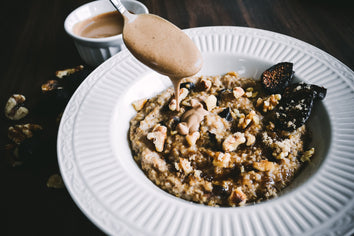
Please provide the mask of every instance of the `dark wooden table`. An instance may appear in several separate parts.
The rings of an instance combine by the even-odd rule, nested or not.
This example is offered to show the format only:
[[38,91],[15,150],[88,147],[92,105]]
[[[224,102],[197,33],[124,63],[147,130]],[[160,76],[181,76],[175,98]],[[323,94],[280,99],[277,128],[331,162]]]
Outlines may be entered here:
[[[40,87],[43,82],[53,78],[56,70],[73,67],[83,63],[78,54],[72,40],[65,33],[63,25],[66,16],[77,7],[88,1],[84,0],[19,0],[2,3],[0,18],[2,41],[0,80],[0,235],[99,235],[104,234],[87,219],[75,204],[66,190],[49,188],[46,185],[48,177],[59,172],[56,157],[56,139],[57,125],[55,121],[56,115],[37,112],[40,105],[41,95]],[[290,1],[279,0],[141,0],[148,8],[150,12],[162,16],[182,28],[223,25],[254,27],[277,32],[297,38],[313,45],[327,52],[337,58],[353,70],[354,66],[354,13],[349,1],[294,0]],[[43,126],[46,141],[38,154],[21,166],[13,167],[10,161],[9,152],[3,149],[10,141],[7,136],[8,127],[16,124],[35,123]],[[31,110],[27,117],[17,122],[6,119],[2,111],[8,98],[15,93],[23,94],[27,97],[26,106]]]

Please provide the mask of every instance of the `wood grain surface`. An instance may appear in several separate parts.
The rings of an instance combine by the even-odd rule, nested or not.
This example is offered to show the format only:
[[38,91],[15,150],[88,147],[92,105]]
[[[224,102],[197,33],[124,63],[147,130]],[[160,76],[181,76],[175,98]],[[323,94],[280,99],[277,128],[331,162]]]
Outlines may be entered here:
[[[56,158],[56,140],[57,130],[56,115],[37,112],[41,99],[40,86],[44,81],[55,78],[54,74],[56,70],[72,67],[83,64],[70,37],[65,33],[63,25],[66,16],[77,7],[89,1],[83,0],[18,0],[2,2],[0,18],[1,36],[0,106],[0,235],[104,235],[101,231],[88,220],[75,204],[66,190],[47,188],[46,183],[49,176],[59,172]],[[224,25],[250,27],[268,30],[288,35],[309,43],[327,52],[354,70],[354,13],[349,1],[287,0],[141,0],[147,7],[151,13],[164,17],[181,28]],[[39,154],[24,165],[17,167],[12,167],[9,161],[8,152],[4,151],[4,146],[10,142],[7,136],[8,127],[20,123],[37,123],[43,126],[46,140]],[[13,93],[23,94],[27,97],[26,105],[30,111],[29,115],[18,123],[5,118],[3,111],[6,102]]]

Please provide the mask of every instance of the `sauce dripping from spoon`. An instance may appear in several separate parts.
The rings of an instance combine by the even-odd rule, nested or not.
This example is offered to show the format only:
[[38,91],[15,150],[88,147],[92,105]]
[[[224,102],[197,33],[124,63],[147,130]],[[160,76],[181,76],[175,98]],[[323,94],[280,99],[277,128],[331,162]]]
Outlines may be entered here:
[[156,15],[150,14],[145,14],[135,15],[128,12],[118,0],[110,0],[113,5],[120,11],[124,18],[123,37],[124,43],[132,54],[141,62],[147,66],[161,74],[168,76],[173,84],[175,97],[177,104],[176,110],[179,111],[179,104],[178,99],[180,84],[181,80],[186,77],[192,76],[199,72],[202,66],[202,57],[199,50],[191,39],[180,29],[168,21]]

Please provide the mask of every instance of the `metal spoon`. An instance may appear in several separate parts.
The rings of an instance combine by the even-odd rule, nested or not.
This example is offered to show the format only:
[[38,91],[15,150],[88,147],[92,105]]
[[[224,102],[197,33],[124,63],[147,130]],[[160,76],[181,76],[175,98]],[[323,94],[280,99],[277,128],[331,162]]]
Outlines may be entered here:
[[141,14],[141,15],[130,13],[124,6],[120,0],[110,0],[113,6],[122,14],[124,19],[123,32],[123,40],[127,48],[139,61],[161,74],[169,76],[171,78],[180,78],[191,76],[197,73],[200,69],[202,65],[202,57],[199,50],[191,39],[179,28],[170,22],[156,15],[150,14]]
[[136,17],[137,16],[133,14],[128,11],[121,2],[120,0],[109,0],[112,4],[122,15],[122,16],[127,18],[128,20],[129,21],[134,20]]
[[168,21],[158,16],[151,14],[145,14],[137,15],[129,13],[119,0],[109,0],[122,15],[124,19],[123,32],[123,40],[128,50],[141,62],[152,69],[164,75],[169,76],[175,88],[176,110],[179,111],[179,104],[178,99],[180,83],[183,78],[194,75],[201,69],[202,63],[202,57],[199,50],[191,39],[180,29]]

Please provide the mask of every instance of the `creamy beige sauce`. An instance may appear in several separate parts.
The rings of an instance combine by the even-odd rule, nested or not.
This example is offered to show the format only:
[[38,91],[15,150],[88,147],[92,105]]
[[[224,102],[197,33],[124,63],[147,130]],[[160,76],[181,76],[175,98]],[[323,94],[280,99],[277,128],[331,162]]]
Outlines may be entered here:
[[124,15],[124,20],[123,39],[125,44],[131,53],[140,61],[157,72],[167,76],[171,79],[175,89],[175,97],[177,102],[177,106],[176,110],[179,110],[179,105],[178,98],[180,82],[183,78],[194,75],[201,69],[202,63],[202,57],[200,52],[191,39],[182,31],[178,27],[158,16],[150,14],[142,14],[140,15],[134,15],[133,19],[129,19]]
[[204,118],[204,116],[208,114],[208,111],[204,109],[202,104],[198,101],[194,99],[191,102],[192,108],[184,113],[182,117],[182,122],[177,125],[176,130],[182,135],[187,135],[199,130],[200,123]]
[[73,32],[77,35],[84,37],[91,38],[98,38],[109,37],[123,33],[123,23],[124,23],[122,15],[117,11],[112,11],[95,16],[80,22],[74,25]]

